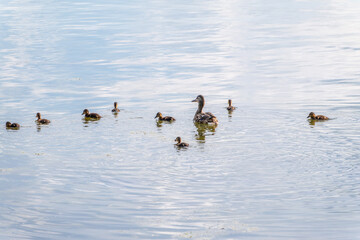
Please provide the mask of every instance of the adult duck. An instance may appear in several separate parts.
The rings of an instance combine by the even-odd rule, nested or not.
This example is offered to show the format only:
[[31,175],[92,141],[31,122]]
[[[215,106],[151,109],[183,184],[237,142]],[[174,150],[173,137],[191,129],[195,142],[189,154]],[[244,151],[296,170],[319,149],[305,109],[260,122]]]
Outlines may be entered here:
[[307,118],[311,118],[313,120],[329,120],[329,118],[323,115],[315,115],[315,114],[314,112],[310,112]]
[[17,123],[6,122],[6,128],[19,129],[20,127],[21,126]]
[[85,118],[100,119],[101,117],[99,114],[95,113],[90,113],[88,109],[84,109],[82,115],[85,115]]
[[175,140],[177,143],[174,145],[181,148],[186,147],[190,146],[189,145],[188,143],[182,142],[181,137],[177,137]]
[[121,111],[120,110],[119,108],[118,110],[118,103],[116,102],[114,102],[114,109],[112,109],[112,112],[116,113]]
[[217,119],[213,114],[209,112],[205,112],[205,113],[202,111],[205,104],[205,101],[203,96],[202,95],[198,95],[197,98],[192,101],[193,102],[198,102],[198,108],[194,116],[193,121],[198,123],[207,124],[212,124],[216,125],[218,124],[218,120]]
[[39,113],[37,113],[36,116],[38,119],[35,121],[39,124],[49,124],[50,122],[50,120],[41,118],[41,114]]
[[175,121],[176,119],[170,116],[166,116],[164,117],[163,118],[162,113],[158,112],[155,117],[156,118],[158,118],[160,122],[161,121],[169,121],[167,122]]

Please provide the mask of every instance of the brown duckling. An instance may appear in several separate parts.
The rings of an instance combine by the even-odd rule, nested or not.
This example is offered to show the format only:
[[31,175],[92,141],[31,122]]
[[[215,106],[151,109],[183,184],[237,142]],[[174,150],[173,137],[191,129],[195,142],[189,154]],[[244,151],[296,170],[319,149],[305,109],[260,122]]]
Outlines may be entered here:
[[85,115],[85,118],[87,118],[100,119],[101,117],[99,114],[95,113],[90,113],[88,109],[84,109],[82,115]]
[[205,101],[203,96],[202,95],[198,95],[197,98],[192,101],[193,102],[198,102],[198,108],[194,116],[193,121],[198,123],[207,124],[212,124],[216,125],[218,124],[218,120],[217,119],[213,114],[209,112],[205,112],[205,113],[202,111],[205,104]]
[[42,124],[49,124],[50,122],[51,121],[47,119],[43,119],[42,120],[41,115],[40,113],[37,113],[36,116],[38,118],[37,121],[36,119],[37,123]]
[[329,118],[325,116],[321,115],[315,115],[315,114],[314,112],[310,112],[307,118],[311,118],[313,120],[329,120]]
[[120,112],[120,109],[118,109],[118,103],[116,102],[114,102],[114,109],[112,109],[112,112],[116,112],[114,113]]
[[228,111],[232,111],[236,109],[236,107],[232,106],[232,101],[230,98],[228,101],[229,106],[227,108]]
[[159,118],[160,121],[170,121],[168,122],[173,121],[177,120],[176,119],[170,116],[166,116],[164,117],[163,118],[162,113],[158,112],[154,118]]
[[175,144],[175,146],[180,147],[187,147],[190,145],[188,143],[182,142],[181,141],[181,137],[178,137],[174,140],[178,143]]
[[20,127],[21,126],[17,123],[6,122],[6,128],[19,129]]

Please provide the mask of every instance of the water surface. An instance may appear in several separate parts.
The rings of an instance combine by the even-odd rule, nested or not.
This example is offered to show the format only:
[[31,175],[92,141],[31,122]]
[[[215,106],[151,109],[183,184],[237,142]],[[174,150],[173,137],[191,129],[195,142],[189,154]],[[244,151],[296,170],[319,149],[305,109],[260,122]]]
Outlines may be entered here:
[[[4,127],[0,129],[0,239],[332,239],[360,239],[359,169],[360,121],[360,33],[360,4],[356,1],[242,1],[196,1],[190,4],[182,1],[136,1],[124,2],[87,0],[83,1],[0,1],[0,122]],[[191,122],[197,106],[190,101],[202,93],[206,99],[205,110],[217,115],[220,124],[216,129],[198,128]],[[100,121],[84,121],[81,114],[85,107],[104,116]],[[158,111],[178,119],[173,124],[157,123],[154,118]],[[324,122],[308,122],[306,117],[310,111],[334,118]],[[52,121],[48,126],[37,126],[35,122],[36,111]],[[179,136],[191,146],[185,150],[174,149],[174,139]],[[17,122],[23,126],[17,131],[5,130],[5,121]],[[225,108],[230,97],[238,108],[230,115]],[[119,102],[120,113],[114,116],[111,112],[113,101]]]

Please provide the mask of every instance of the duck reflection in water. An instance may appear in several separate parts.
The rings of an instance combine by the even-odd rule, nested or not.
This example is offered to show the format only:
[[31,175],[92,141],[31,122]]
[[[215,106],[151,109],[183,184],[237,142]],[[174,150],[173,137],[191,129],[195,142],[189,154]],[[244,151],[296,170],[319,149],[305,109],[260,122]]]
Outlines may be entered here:
[[196,128],[197,133],[195,133],[195,139],[202,143],[205,143],[205,140],[206,136],[213,135],[215,135],[217,125],[211,125],[203,124],[195,122],[194,123],[194,124]]
[[87,124],[97,124],[99,123],[98,119],[84,118],[83,117],[82,121],[85,126],[83,127],[88,127],[89,125]]

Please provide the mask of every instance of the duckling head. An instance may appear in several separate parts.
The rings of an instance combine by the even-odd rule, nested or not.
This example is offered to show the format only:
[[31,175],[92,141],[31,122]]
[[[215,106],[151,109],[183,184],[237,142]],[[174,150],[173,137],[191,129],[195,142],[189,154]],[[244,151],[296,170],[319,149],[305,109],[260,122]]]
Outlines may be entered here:
[[156,117],[162,118],[162,115],[159,111],[154,118],[158,118]]
[[176,142],[181,143],[181,137],[177,137],[175,140]]
[[314,112],[310,112],[307,118],[312,118],[316,116]]
[[86,114],[84,115],[89,114],[89,110],[88,109],[84,109],[82,115],[83,115]]
[[37,113],[36,116],[38,119],[41,119],[41,114],[39,113]]
[[6,127],[10,127],[11,125],[11,123],[10,122],[6,122]]

